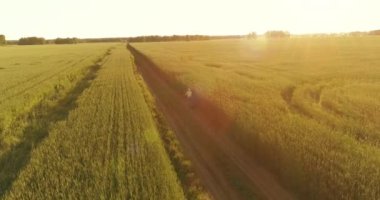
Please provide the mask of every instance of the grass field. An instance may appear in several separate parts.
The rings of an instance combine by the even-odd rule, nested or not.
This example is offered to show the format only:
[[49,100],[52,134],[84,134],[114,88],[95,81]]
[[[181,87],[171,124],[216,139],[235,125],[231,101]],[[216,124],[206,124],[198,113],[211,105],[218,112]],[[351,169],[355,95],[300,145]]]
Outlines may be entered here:
[[284,186],[295,192],[301,199],[380,199],[380,56],[380,37],[332,37],[330,38],[309,38],[238,40],[219,40],[203,42],[147,43],[131,44],[150,59],[171,77],[192,88],[198,93],[210,100],[225,112],[241,131],[229,130],[224,133],[246,148],[251,155],[274,173]]
[[77,98],[66,119],[60,120],[51,124],[49,130],[49,136],[32,150],[29,163],[23,168],[9,190],[5,194],[4,199],[158,199],[184,199],[184,194],[159,135],[151,111],[146,103],[142,90],[135,77],[130,56],[124,45],[120,45],[111,51],[109,55],[93,77],[87,80],[89,84]]

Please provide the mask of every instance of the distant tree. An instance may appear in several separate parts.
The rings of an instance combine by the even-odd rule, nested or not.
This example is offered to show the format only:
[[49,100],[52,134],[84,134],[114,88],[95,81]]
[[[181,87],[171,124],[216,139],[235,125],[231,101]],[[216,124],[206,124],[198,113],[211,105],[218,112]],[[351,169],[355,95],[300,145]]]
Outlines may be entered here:
[[374,31],[370,31],[369,34],[370,35],[380,35],[380,30],[372,30]]
[[2,45],[6,44],[6,40],[4,35],[0,35],[0,45]]
[[173,41],[190,41],[201,40],[222,39],[229,39],[242,38],[246,36],[240,35],[229,35],[219,36],[197,35],[179,35],[165,36],[151,35],[149,36],[125,37],[126,38],[120,37],[122,38],[90,38],[78,39],[78,42],[94,43],[105,42],[155,42],[159,42],[166,41],[164,42]]
[[78,43],[78,39],[76,38],[58,38],[54,40],[54,43],[57,44],[74,44]]
[[212,36],[198,35],[179,35],[165,36],[161,36],[153,35],[151,36],[144,36],[132,37],[128,38],[128,41],[131,42],[151,42],[170,41],[184,41],[203,40],[208,40],[213,38]]
[[266,37],[271,38],[285,38],[290,37],[290,33],[286,31],[267,31],[265,34]]
[[362,36],[367,35],[369,34],[365,32],[355,31],[356,32],[351,32],[347,34],[350,36]]
[[85,39],[78,39],[78,44],[79,42],[92,43],[97,43],[112,42],[112,43],[115,42],[123,42],[128,39],[126,38],[89,38]]
[[18,44],[19,45],[36,45],[43,44],[45,43],[45,39],[44,38],[32,37],[25,37],[27,38],[23,38],[19,39]]
[[248,34],[247,37],[249,39],[256,39],[257,37],[257,36],[256,32],[252,32]]

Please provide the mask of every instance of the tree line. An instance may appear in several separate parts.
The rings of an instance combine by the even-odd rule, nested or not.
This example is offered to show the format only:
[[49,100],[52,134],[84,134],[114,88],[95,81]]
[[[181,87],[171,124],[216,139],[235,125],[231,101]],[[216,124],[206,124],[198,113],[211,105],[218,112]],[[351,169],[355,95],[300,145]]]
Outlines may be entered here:
[[54,40],[45,40],[45,38],[39,37],[26,37],[18,40],[17,44],[20,45],[33,45],[50,44],[75,44],[79,42],[79,39],[77,38],[58,38]]
[[203,40],[208,40],[212,38],[211,36],[201,35],[181,35],[165,36],[161,36],[153,35],[151,36],[141,36],[128,38],[128,42],[152,42],[171,41],[184,41]]
[[[275,31],[268,31],[262,35],[268,38],[286,38],[290,37],[290,33],[287,31],[273,30]],[[255,32],[251,32],[246,36],[248,40],[249,39],[256,39],[258,36],[259,35]]]
[[236,38],[240,38],[244,36],[236,35],[219,36],[197,35],[180,35],[164,36],[152,35],[148,35],[146,36],[129,37],[111,38],[91,38],[79,39],[79,42],[95,43],[106,42],[152,42],[183,41],[191,41],[202,40],[219,39]]
[[272,31],[267,31],[265,34],[266,37],[271,38],[286,38],[290,37],[290,33],[287,31],[279,31],[276,30]]
[[74,37],[75,38],[58,38],[54,40],[54,43],[57,44],[75,44],[79,42],[79,39]]
[[[17,41],[7,41],[5,35],[0,34],[0,45],[10,44],[27,45],[55,44],[65,44],[88,43],[93,43],[116,42],[147,42],[188,41],[206,40],[217,39],[226,39],[241,38],[256,39],[259,35],[255,32],[251,32],[246,35],[228,35],[220,36],[198,35],[181,35],[163,36],[153,35],[145,36],[129,37],[107,38],[87,38],[81,39],[73,37],[74,38],[57,38],[53,40],[47,40],[42,37],[25,37],[21,38]],[[380,35],[380,30],[372,30],[374,31],[365,32],[355,31],[355,32],[336,34],[313,34],[310,36],[318,36],[322,37],[335,36],[376,36]],[[270,38],[287,38],[291,36],[291,35],[288,31],[274,30],[271,31],[267,31],[263,36]]]
[[18,42],[18,45],[32,45],[45,44],[45,40],[44,38],[36,37],[26,37],[24,38],[20,38]]

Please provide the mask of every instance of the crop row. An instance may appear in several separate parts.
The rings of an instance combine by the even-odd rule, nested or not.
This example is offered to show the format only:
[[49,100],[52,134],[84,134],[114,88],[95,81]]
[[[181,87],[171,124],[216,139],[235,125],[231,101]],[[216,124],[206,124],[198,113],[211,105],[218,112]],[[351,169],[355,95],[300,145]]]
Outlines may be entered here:
[[160,138],[151,112],[145,102],[144,96],[134,76],[132,64],[127,50],[122,46],[118,46],[99,70],[97,76],[79,98],[76,107],[69,114],[67,118],[52,125],[49,130],[49,136],[36,148],[32,152],[29,164],[22,170],[10,189],[5,195],[5,199],[158,199],[184,199],[184,194]]
[[66,92],[72,88],[88,69],[88,68],[101,59],[106,51],[111,45],[90,45],[68,46],[61,47],[55,46],[43,46],[4,48],[0,49],[0,69],[1,67],[0,77],[0,155],[6,150],[17,144],[22,136],[22,131],[27,123],[23,118],[44,99],[49,98],[55,93],[61,93]]

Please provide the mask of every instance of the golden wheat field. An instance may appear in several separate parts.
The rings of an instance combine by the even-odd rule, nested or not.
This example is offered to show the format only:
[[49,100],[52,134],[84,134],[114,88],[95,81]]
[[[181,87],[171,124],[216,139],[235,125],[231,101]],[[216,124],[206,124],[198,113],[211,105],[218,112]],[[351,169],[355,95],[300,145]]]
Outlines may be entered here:
[[261,38],[254,40],[241,39],[237,40],[218,40],[203,42],[132,43],[132,45],[172,78],[191,88],[217,105],[233,120],[242,131],[228,131],[228,137],[245,147],[253,159],[257,160],[273,172],[285,187],[295,192],[300,199],[378,199],[380,192],[380,85],[380,37],[332,37],[324,38],[302,37],[294,37],[289,39],[273,39]]
[[0,23],[0,200],[54,200],[58,199],[103,200],[380,200],[380,0],[374,0],[158,0],[34,0],[1,0]]
[[0,54],[0,199],[201,199],[378,199],[380,194],[380,82],[380,37],[318,37],[294,36],[289,38],[221,39],[203,41],[77,44],[71,45],[1,46]]

